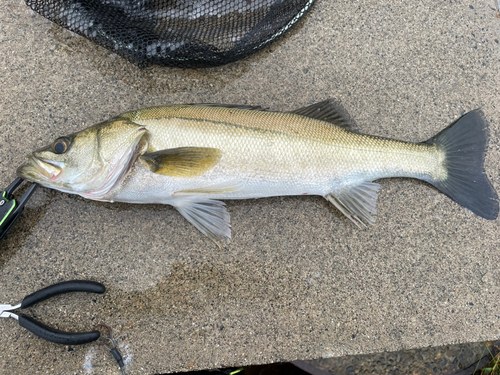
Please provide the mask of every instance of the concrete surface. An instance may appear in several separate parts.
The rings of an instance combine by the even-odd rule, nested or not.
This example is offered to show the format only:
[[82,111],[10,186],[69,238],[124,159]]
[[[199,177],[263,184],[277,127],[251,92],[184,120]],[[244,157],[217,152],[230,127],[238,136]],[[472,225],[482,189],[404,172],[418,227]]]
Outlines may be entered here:
[[498,343],[484,342],[479,342],[435,347],[429,347],[392,352],[385,352],[339,357],[323,358],[299,363],[311,366],[324,372],[324,374],[345,375],[369,374],[384,375],[426,375],[430,374],[451,375],[472,375],[475,371],[479,371],[489,363],[494,356],[498,354]]
[[[355,227],[321,197],[277,198],[227,203],[233,226],[233,239],[229,247],[219,249],[170,207],[98,203],[40,188],[13,232],[0,244],[0,302],[12,303],[37,289],[62,280],[91,279],[103,282],[109,289],[104,296],[71,295],[55,298],[29,310],[44,323],[68,330],[86,330],[98,322],[112,326],[131,374],[147,374],[358,354],[498,339],[500,324],[499,220],[491,222],[477,217],[425,183],[407,179],[382,180],[376,226],[362,231]],[[170,103],[201,102],[256,104],[286,111],[330,97],[338,99],[354,118],[361,132],[412,141],[424,141],[465,112],[481,106],[491,124],[491,142],[485,167],[496,189],[500,190],[500,105],[500,21],[495,1],[387,1],[319,0],[308,19],[282,42],[245,61],[205,72],[154,68],[141,71],[108,52],[55,27],[38,15],[32,16],[22,0],[0,2],[0,185],[5,186],[13,180],[16,168],[32,150],[109,117],[134,108]],[[71,348],[44,342],[19,327],[13,319],[0,321],[0,373],[117,374],[119,370],[107,352],[92,345]]]

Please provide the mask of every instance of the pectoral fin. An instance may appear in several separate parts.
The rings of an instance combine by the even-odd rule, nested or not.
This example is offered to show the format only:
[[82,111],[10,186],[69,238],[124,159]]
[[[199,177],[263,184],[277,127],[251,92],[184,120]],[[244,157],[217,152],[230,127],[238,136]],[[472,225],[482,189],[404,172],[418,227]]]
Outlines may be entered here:
[[371,182],[365,182],[360,185],[348,188],[345,189],[338,193],[331,193],[325,196],[326,199],[332,203],[357,226],[373,225],[375,221],[376,211],[377,193],[380,187],[379,184]]
[[175,206],[178,211],[190,222],[194,225],[204,234],[219,244],[223,240],[231,238],[230,221],[230,217],[225,208],[225,204],[220,201],[209,199],[200,199],[197,197],[195,201],[188,198],[180,200]]
[[195,177],[201,175],[215,166],[222,156],[222,152],[218,149],[213,148],[193,147],[184,147],[180,148],[168,149],[146,154],[141,157],[148,165],[151,171],[155,173],[173,177]]

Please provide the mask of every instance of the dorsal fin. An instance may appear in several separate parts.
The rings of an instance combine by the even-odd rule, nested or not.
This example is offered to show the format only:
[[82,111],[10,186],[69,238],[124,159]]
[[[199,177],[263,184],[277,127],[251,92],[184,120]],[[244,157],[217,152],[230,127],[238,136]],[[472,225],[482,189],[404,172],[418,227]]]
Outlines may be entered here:
[[191,104],[185,104],[188,105],[198,106],[213,107],[217,107],[228,108],[246,110],[264,111],[268,111],[268,109],[260,106],[243,105],[227,104],[207,103],[199,103],[195,104],[189,103]]
[[332,123],[332,124],[346,128],[349,128],[350,126],[349,122],[339,113],[339,109],[337,105],[330,99],[324,101],[307,106],[290,112],[296,114]]

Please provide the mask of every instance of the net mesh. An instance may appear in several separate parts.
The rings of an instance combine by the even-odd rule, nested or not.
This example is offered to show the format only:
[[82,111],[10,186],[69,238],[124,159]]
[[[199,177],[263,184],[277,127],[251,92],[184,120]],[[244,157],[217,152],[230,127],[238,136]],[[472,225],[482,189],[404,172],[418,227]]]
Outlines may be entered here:
[[241,59],[263,48],[277,39],[285,33],[306,14],[316,0],[26,0],[27,5],[35,11],[50,20],[99,44],[141,66],[154,65],[185,67],[204,67],[221,65]]

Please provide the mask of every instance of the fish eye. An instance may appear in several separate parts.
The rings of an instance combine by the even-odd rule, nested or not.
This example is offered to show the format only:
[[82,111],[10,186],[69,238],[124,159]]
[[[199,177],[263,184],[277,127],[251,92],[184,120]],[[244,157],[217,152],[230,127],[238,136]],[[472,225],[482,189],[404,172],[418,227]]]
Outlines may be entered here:
[[52,145],[52,150],[57,154],[62,154],[66,152],[71,144],[71,139],[68,137],[61,137],[56,140]]

